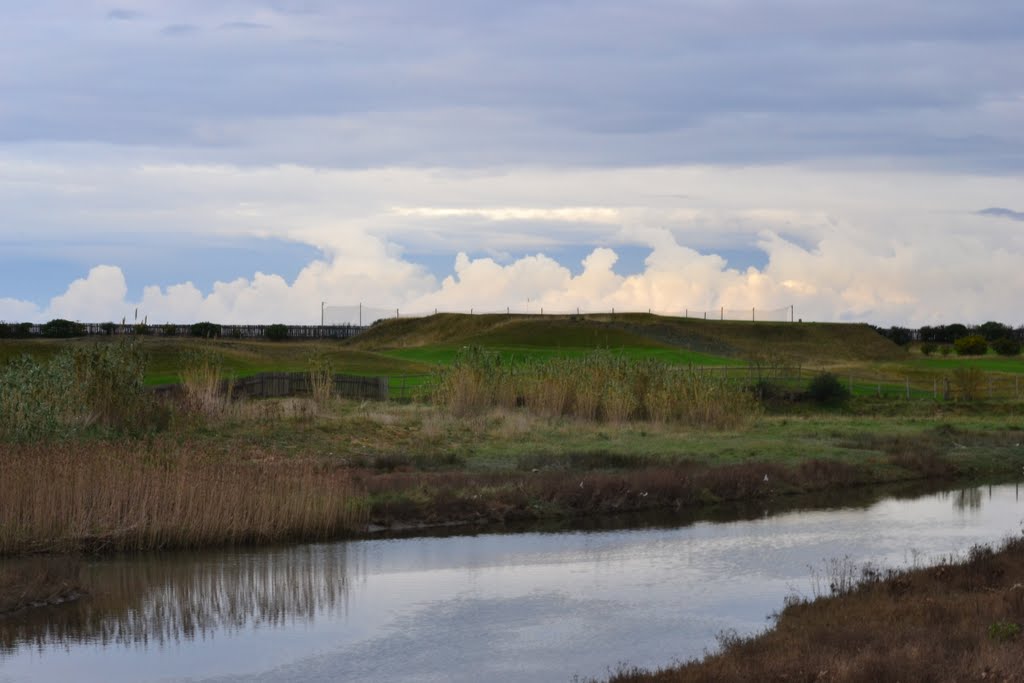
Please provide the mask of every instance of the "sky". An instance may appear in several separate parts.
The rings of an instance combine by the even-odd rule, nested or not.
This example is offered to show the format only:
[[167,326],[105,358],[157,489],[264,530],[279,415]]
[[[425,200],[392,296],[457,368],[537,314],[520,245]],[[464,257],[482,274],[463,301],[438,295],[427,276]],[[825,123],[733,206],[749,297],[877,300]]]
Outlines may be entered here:
[[323,305],[418,313],[435,311],[760,311],[812,320],[909,325],[1024,321],[1024,4],[1014,0],[968,3],[961,0],[517,0],[218,0],[40,0],[2,3],[0,27],[0,321],[127,321],[319,324]]

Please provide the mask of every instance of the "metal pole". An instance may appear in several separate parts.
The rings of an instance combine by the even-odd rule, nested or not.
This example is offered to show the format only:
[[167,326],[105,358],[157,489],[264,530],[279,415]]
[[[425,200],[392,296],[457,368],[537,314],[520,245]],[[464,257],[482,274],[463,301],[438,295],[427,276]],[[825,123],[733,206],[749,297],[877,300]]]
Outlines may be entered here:
[[362,327],[362,305],[360,301],[359,306],[359,326]]
[[321,301],[321,327],[325,326],[324,325],[324,310],[325,302]]

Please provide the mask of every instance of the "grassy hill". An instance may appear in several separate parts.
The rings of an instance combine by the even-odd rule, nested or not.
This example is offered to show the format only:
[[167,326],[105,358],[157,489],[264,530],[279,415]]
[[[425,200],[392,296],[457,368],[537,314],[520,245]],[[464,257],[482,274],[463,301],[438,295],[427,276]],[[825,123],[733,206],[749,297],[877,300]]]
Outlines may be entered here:
[[[225,339],[209,340],[181,337],[135,337],[148,357],[147,383],[168,383],[177,381],[187,355],[200,349],[218,354],[225,372],[238,377],[266,371],[300,371],[308,369],[315,353],[327,358],[338,373],[395,376],[426,373],[439,364],[449,363],[462,346],[481,345],[516,358],[542,358],[579,355],[602,348],[637,358],[656,358],[672,363],[711,366],[744,364],[751,359],[783,360],[822,365],[901,363],[908,361],[907,352],[863,325],[846,324],[710,321],[632,314],[581,316],[541,316],[440,314],[423,318],[384,320],[358,337],[345,341],[291,341],[279,342]],[[91,344],[120,343],[121,338],[93,337],[64,340],[0,340],[0,365],[23,353],[45,360],[62,349]]]
[[347,344],[353,348],[382,351],[408,358],[446,355],[444,351],[467,345],[478,345],[501,349],[565,350],[604,348],[656,356],[668,352],[687,352],[695,362],[734,362],[769,356],[818,363],[860,361],[897,361],[907,359],[905,351],[863,324],[749,322],[741,321],[710,321],[639,314],[576,316],[545,316],[438,314],[424,318],[384,320]]

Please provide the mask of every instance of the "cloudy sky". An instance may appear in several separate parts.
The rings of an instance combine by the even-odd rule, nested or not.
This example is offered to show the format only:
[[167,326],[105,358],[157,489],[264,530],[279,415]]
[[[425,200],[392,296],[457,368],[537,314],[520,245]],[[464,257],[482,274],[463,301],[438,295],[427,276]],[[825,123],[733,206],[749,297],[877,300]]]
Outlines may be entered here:
[[1019,0],[856,0],[372,0],[38,0],[4,3],[0,32],[0,319],[44,321],[58,316],[81,320],[197,321],[319,323],[322,302],[405,310],[706,310],[792,307],[804,319],[903,324],[1024,320],[1024,6]]

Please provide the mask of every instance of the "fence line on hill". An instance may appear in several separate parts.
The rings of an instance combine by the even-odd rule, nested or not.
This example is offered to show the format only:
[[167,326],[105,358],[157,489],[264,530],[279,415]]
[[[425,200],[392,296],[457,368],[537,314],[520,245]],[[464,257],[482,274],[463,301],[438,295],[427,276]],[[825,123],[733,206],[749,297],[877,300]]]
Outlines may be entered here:
[[773,309],[764,309],[753,307],[745,309],[729,309],[722,307],[715,309],[682,309],[668,310],[648,308],[640,310],[627,308],[623,309],[611,308],[590,309],[585,307],[565,308],[547,308],[534,304],[520,304],[503,307],[490,307],[458,309],[438,308],[423,310],[404,310],[399,307],[391,308],[365,306],[361,304],[324,306],[322,313],[325,322],[351,324],[359,326],[371,325],[379,320],[429,317],[441,313],[477,315],[518,315],[562,317],[569,316],[601,316],[633,314],[651,314],[668,317],[709,320],[795,322],[795,310],[793,306]]

